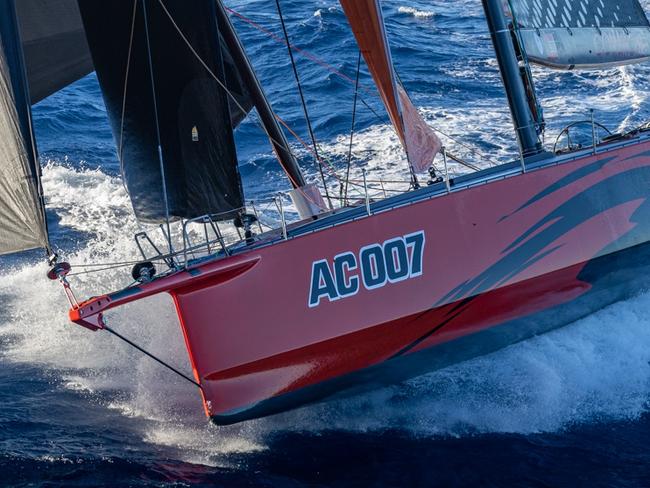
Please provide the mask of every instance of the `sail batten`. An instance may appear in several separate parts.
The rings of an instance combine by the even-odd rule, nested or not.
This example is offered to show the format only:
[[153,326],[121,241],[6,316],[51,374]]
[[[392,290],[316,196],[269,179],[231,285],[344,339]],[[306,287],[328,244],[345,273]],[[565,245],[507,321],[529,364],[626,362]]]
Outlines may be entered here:
[[432,163],[435,156],[441,149],[441,142],[417,111],[406,91],[397,79],[393,65],[379,0],[340,0],[357,42],[394,127],[406,152],[412,168],[417,171],[426,171]]
[[4,254],[38,248],[49,248],[44,210],[38,189],[40,173],[33,140],[31,136],[31,125],[30,102],[17,19],[13,0],[0,0],[0,254]]
[[602,0],[510,0],[505,2],[506,11],[515,19],[519,36],[530,61],[534,63],[557,69],[582,69],[601,68],[642,62],[650,59],[650,24],[643,9],[638,0],[611,0],[606,3]]

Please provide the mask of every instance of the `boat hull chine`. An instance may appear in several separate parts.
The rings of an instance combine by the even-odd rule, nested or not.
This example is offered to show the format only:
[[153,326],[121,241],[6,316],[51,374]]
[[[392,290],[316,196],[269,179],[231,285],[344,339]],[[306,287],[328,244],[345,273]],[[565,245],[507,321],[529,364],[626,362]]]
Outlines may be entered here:
[[[327,399],[338,399],[394,384],[455,364],[491,353],[513,344],[553,330],[580,319],[608,305],[629,297],[650,286],[650,244],[645,244],[599,258],[591,262],[522,283],[475,299],[494,305],[486,310],[483,322],[473,322],[471,330],[450,340],[431,340],[425,344],[425,338],[417,341],[419,347],[410,345],[385,360],[376,356],[372,365],[235,409],[210,416],[211,421],[219,425],[227,425],[274,414]],[[302,356],[306,360],[319,361],[318,348],[327,356],[332,354],[325,351],[358,348],[358,344],[365,342],[368,350],[375,350],[382,346],[357,333],[339,340],[339,344],[323,345],[294,353],[295,358]],[[379,326],[375,338],[388,333],[418,319],[410,317],[396,322]],[[491,314],[509,300],[519,303],[520,307],[508,307],[504,314]],[[282,358],[271,358],[265,367],[273,368],[282,363]],[[450,307],[444,307],[434,313],[445,315]],[[432,338],[435,333],[432,329],[424,335]],[[351,366],[347,361],[340,366]]]
[[371,205],[371,215],[364,215],[365,208],[353,209],[291,228],[287,239],[248,246],[227,257],[207,261],[133,289],[85,303],[77,313],[80,322],[89,322],[98,313],[97,300],[102,300],[101,310],[164,291],[174,297],[196,381],[201,385],[206,413],[215,423],[226,424],[279,412],[315,401],[396,382],[490,352],[566,324],[647,287],[650,233],[650,141],[619,145],[558,163],[537,163],[525,173],[496,180],[488,170],[489,180],[443,194],[424,189]]

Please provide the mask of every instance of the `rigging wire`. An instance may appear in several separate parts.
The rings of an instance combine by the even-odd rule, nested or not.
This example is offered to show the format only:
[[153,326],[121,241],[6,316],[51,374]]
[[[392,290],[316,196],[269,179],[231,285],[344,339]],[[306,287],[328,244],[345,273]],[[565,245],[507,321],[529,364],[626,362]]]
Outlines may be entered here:
[[276,0],[276,4],[279,18],[287,45],[293,72],[296,82],[308,130],[313,143],[314,151],[317,161],[321,178],[325,193],[330,209],[333,208],[327,185],[323,168],[322,162],[318,154],[318,147],[315,135],[313,129],[299,75],[291,47],[281,6],[280,0]]
[[128,190],[124,176],[125,173],[123,161],[124,134],[124,130],[126,114],[126,108],[131,62],[134,36],[137,12],[138,0],[134,0],[133,2],[132,23],[130,33],[129,45],[127,57],[125,78],[122,102],[120,129],[120,134],[118,152],[120,163],[120,170],[123,177],[122,182],[123,180],[124,187],[128,195]]
[[128,266],[137,264],[141,262],[141,260],[137,261],[119,261],[108,263],[90,263],[84,264],[70,263],[71,267],[90,268],[96,267],[113,266]]
[[[228,12],[237,17],[245,23],[260,31],[278,43],[286,45],[299,54],[346,81],[354,84],[355,80],[318,57],[307,51],[302,49],[294,44],[289,43],[271,31],[235,10],[229,7],[225,7]],[[382,117],[375,109],[366,102],[364,98],[360,96],[359,100],[375,115],[377,119],[383,123],[390,123],[387,116]],[[377,96],[367,87],[361,84],[359,88],[371,96]]]
[[[118,264],[112,265],[108,265],[103,267],[94,268],[68,274],[68,276],[76,276],[89,274],[118,269],[125,268],[133,265],[131,264]],[[159,259],[152,259],[148,261],[164,263],[163,259],[157,258]],[[143,261],[139,261],[134,264],[140,264]]]
[[165,210],[165,215],[169,250],[170,254],[173,253],[173,247],[171,235],[170,216],[168,196],[167,189],[166,176],[162,151],[162,145],[160,129],[155,80],[149,32],[149,24],[146,3],[147,0],[142,0],[145,32],[151,87],[157,138],[158,144],[158,150]]
[[[312,154],[320,159],[324,166],[341,185],[344,181],[343,178],[339,175],[337,171],[327,160],[322,158],[319,154],[317,157],[314,153],[313,148],[292,129],[285,121],[278,117],[277,118],[278,120],[293,136],[306,150],[312,152]],[[350,185],[353,186],[359,190],[360,195],[365,194],[364,183],[360,182],[360,180],[349,180]],[[367,185],[367,189],[378,190],[378,188]]]
[[341,206],[347,206],[348,192],[348,188],[350,176],[352,158],[353,142],[356,120],[357,104],[359,91],[360,73],[362,54],[360,50],[359,50],[357,62],[357,66],[354,95],[352,116],[349,146],[345,182],[345,187],[341,187],[342,196],[341,201]]
[[[299,54],[324,68],[350,84],[354,84],[355,80],[310,52],[303,49],[293,44],[290,44],[268,29],[237,11],[226,6],[227,11],[237,17],[245,23],[258,30],[277,42],[288,46]],[[478,148],[469,145],[432,124],[429,124],[434,130],[478,157],[494,166],[502,164],[492,159]],[[373,113],[380,122],[387,123],[392,127],[387,118],[380,115],[372,108],[362,96],[358,96],[361,103]],[[359,89],[376,98],[376,93],[361,84]],[[476,171],[476,166],[470,165],[465,166]],[[461,161],[455,161],[461,163]]]
[[[121,111],[120,131],[118,151],[118,155],[122,185],[127,195],[131,195],[127,184],[125,174],[125,170],[123,158],[124,136],[124,131],[126,115],[126,108],[131,67],[132,54],[133,50],[133,44],[135,33],[136,22],[139,0],[133,0],[133,7],[128,51],[127,56],[125,77],[123,91]],[[141,223],[138,221],[138,225],[142,231]]]

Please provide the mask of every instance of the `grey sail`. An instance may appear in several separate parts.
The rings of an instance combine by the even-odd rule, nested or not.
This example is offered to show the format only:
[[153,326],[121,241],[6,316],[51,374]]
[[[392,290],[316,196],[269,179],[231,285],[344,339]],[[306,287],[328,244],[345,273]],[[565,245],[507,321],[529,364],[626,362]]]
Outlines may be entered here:
[[0,255],[30,249],[48,247],[47,231],[42,200],[39,196],[39,171],[31,128],[30,102],[15,9],[13,0],[0,0]]
[[36,103],[88,74],[94,70],[84,30],[76,0],[17,0],[16,5],[29,83],[29,89],[32,103]]
[[515,20],[523,46],[531,62],[558,69],[589,69],[637,63],[650,59],[650,24],[638,0],[511,0],[506,2],[508,10]]

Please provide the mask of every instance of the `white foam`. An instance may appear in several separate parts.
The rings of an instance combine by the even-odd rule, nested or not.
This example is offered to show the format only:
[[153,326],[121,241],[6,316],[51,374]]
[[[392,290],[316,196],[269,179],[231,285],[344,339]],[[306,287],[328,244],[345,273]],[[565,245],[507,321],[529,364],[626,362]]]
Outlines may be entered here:
[[256,436],[244,432],[240,435],[227,435],[215,426],[195,427],[180,423],[168,423],[146,432],[144,438],[146,442],[171,448],[183,453],[183,460],[197,464],[225,467],[231,466],[228,456],[234,454],[249,454],[266,450],[266,446],[257,442],[252,438]]
[[[487,356],[360,397],[319,405],[237,426],[219,428],[206,424],[198,393],[189,385],[103,332],[94,333],[68,323],[65,299],[59,286],[43,279],[47,266],[26,264],[0,279],[0,336],[8,341],[3,352],[7,361],[38,363],[61,378],[61,387],[79,393],[81,402],[96,402],[133,420],[134,429],[148,442],[178,450],[179,458],[207,464],[226,464],[228,453],[264,450],[267,435],[280,430],[312,430],[339,429],[359,431],[400,427],[420,435],[462,435],[468,432],[523,432],[555,431],[573,423],[605,418],[632,419],[647,411],[650,394],[650,318],[650,294],[611,307],[566,328]],[[76,170],[64,164],[48,164],[43,179],[47,198],[66,228],[84,233],[77,246],[68,247],[63,257],[77,264],[138,259],[131,235],[139,230],[120,180],[97,170]],[[490,148],[489,157],[503,162],[517,153],[505,100],[476,97],[474,101],[442,109],[438,106],[421,106],[421,112],[434,126],[466,143],[480,143]],[[183,341],[170,301],[162,296],[109,314],[110,323],[129,337],[185,371],[190,371]],[[557,120],[584,115],[592,105],[601,112],[608,112],[624,98],[632,100],[633,109],[641,111],[647,99],[647,66],[609,71],[610,79],[568,74],[576,83],[600,88],[599,96],[541,95],[548,116],[560,112]],[[369,179],[382,180],[388,190],[407,187],[406,162],[394,131],[387,125],[376,124],[355,135],[354,156],[369,170]],[[123,272],[71,277],[76,291],[82,297],[122,287],[130,281],[127,267]],[[448,74],[457,78],[480,78],[486,85],[499,83],[493,59],[465,61],[449,67]],[[323,153],[333,158],[346,158],[348,147],[347,134],[322,143]],[[444,144],[472,162],[488,166],[464,147],[446,138]],[[536,71],[542,85],[560,74]],[[432,16],[432,12],[399,9],[401,14]],[[354,179],[361,180],[361,164],[353,165]],[[451,165],[452,175],[462,171],[458,166]],[[474,37],[464,33],[462,39],[475,42]]]
[[81,463],[81,460],[74,460],[64,456],[57,456],[43,455],[45,456],[40,456],[35,459],[38,461],[54,464],[72,464]]
[[434,17],[435,13],[431,11],[424,10],[420,10],[413,7],[407,6],[400,6],[397,11],[402,14],[407,14],[412,16],[416,18],[430,18]]
[[[59,286],[43,279],[46,268],[41,264],[23,266],[0,279],[0,295],[6,305],[0,335],[12,338],[5,351],[8,361],[38,363],[60,375],[62,387],[81,394],[80,402],[95,401],[134,420],[144,440],[176,449],[181,459],[208,464],[227,464],[227,453],[262,450],[268,435],[281,430],[317,430],[336,429],[359,431],[400,427],[420,435],[461,435],[468,432],[528,432],[553,431],[574,423],[603,418],[635,418],[647,410],[650,391],[650,321],[647,317],[650,294],[611,307],[572,326],[473,361],[457,365],[407,383],[359,397],[310,407],[238,426],[218,428],[206,424],[196,390],[103,332],[94,333],[68,323],[64,298]],[[49,197],[58,204],[62,218],[69,226],[91,227],[97,235],[66,258],[82,261],[110,255],[122,259],[134,258],[133,242],[119,230],[137,228],[134,220],[117,203],[126,197],[119,181],[100,172],[49,165],[44,169],[44,180]],[[108,315],[112,325],[141,344],[188,372],[189,367],[178,323],[169,299],[157,297]],[[398,143],[386,126],[375,126],[359,135],[360,150],[368,154],[368,167],[380,174],[379,166],[389,153],[394,156],[395,175],[403,161],[398,155]],[[73,277],[74,286],[82,297],[125,284],[123,279],[109,275]],[[343,151],[344,141],[333,141],[327,151]],[[101,219],[83,224],[74,217],[90,218],[101,215]]]

